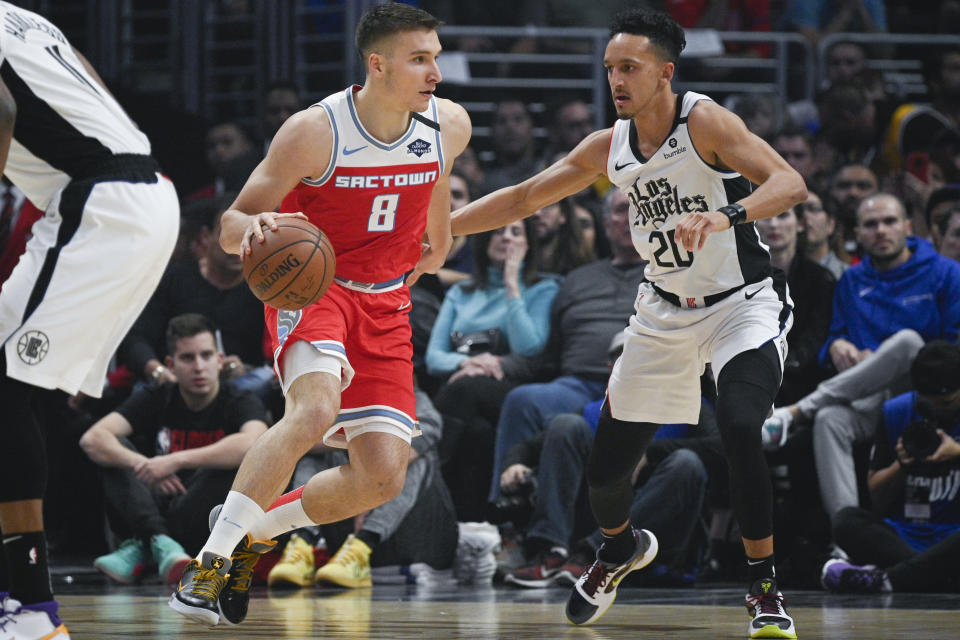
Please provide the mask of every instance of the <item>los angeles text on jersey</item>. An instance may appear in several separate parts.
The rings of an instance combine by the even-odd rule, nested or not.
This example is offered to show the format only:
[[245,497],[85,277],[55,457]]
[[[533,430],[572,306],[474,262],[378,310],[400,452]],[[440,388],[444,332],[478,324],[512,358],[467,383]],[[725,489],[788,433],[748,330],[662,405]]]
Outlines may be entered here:
[[682,196],[678,193],[678,188],[670,183],[666,177],[647,181],[642,186],[638,180],[627,193],[637,214],[635,226],[646,226],[651,223],[656,228],[660,228],[669,216],[693,212],[706,212],[709,208],[705,195]]
[[383,175],[352,176],[344,175],[336,175],[334,186],[338,188],[352,188],[369,189],[411,186],[433,183],[437,180],[438,170],[425,171],[411,172]]

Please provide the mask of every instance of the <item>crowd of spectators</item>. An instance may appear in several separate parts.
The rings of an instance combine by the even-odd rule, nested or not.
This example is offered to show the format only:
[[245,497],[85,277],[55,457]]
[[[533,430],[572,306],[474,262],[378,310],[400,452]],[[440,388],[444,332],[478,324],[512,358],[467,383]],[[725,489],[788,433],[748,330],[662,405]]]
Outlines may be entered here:
[[[790,109],[776,95],[719,96],[804,177],[810,194],[805,203],[756,225],[775,266],[787,273],[795,317],[779,397],[762,434],[769,456],[789,456],[793,493],[816,498],[810,526],[776,533],[789,549],[791,538],[808,537],[827,588],[837,591],[956,589],[960,519],[956,504],[960,439],[960,103],[960,47],[943,47],[927,65],[928,98],[898,105],[870,65],[870,47],[843,41],[829,50],[823,87],[813,104]],[[421,436],[413,441],[405,489],[395,500],[349,522],[294,534],[278,546],[269,584],[329,582],[350,588],[396,579],[434,581],[446,570],[462,583],[494,575],[489,557],[503,536],[499,573],[509,585],[542,587],[576,580],[598,544],[586,499],[584,469],[611,365],[645,268],[631,243],[628,198],[602,181],[507,228],[456,241],[444,269],[415,286],[412,320]],[[182,240],[155,294],[117,353],[103,402],[64,398],[62,412],[76,426],[55,446],[98,479],[74,489],[96,493],[110,532],[95,548],[79,550],[53,532],[53,550],[87,551],[97,568],[117,582],[136,582],[152,567],[171,580],[206,536],[206,514],[225,493],[246,447],[276,419],[283,403],[264,344],[263,309],[244,283],[239,258],[224,253],[216,240],[221,215],[285,118],[306,105],[296,84],[276,81],[263,91],[261,136],[230,120],[211,124],[204,139],[210,181],[184,196]],[[717,572],[717,537],[740,537],[716,526],[728,512],[725,465],[712,407],[713,381],[707,369],[699,425],[666,425],[636,470],[633,520],[661,535],[661,556],[637,581],[648,584],[689,584]],[[450,180],[453,209],[497,188],[521,181],[576,146],[591,130],[592,106],[579,97],[560,96],[542,105],[543,144],[535,136],[540,109],[504,95],[491,109],[490,153],[464,152]],[[848,0],[836,3],[791,1],[775,16],[768,2],[664,2],[683,25],[738,30],[795,29],[814,41],[832,32],[887,30],[904,3]],[[505,22],[592,25],[621,2],[575,3],[496,3],[479,12],[472,3],[421,2],[449,22],[479,24],[500,15]],[[37,212],[5,184],[0,223],[4,260],[20,249]],[[345,454],[319,446],[299,464],[295,479],[338,464]],[[798,570],[781,579],[810,587],[822,576]],[[921,423],[934,441],[920,450],[912,440]],[[313,551],[324,544],[334,557],[317,569]],[[491,43],[463,38],[460,49],[483,51]],[[738,51],[744,56],[768,55],[758,47]],[[520,39],[512,50],[530,52],[533,45]]]

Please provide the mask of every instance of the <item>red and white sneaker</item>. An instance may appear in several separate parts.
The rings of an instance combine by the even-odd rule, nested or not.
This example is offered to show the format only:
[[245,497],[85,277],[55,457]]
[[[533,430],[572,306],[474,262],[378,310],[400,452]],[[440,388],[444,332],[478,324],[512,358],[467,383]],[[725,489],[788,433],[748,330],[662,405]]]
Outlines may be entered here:
[[658,542],[653,533],[645,529],[641,530],[632,529],[637,546],[635,552],[625,563],[618,565],[604,562],[598,559],[579,577],[573,588],[566,607],[566,615],[569,621],[576,625],[590,624],[602,616],[616,599],[616,590],[620,582],[631,572],[645,567],[653,561],[658,551]]
[[531,565],[514,570],[505,577],[506,583],[528,588],[541,588],[550,586],[561,581],[571,584],[575,583],[579,574],[575,577],[569,574],[566,567],[567,557],[555,551],[539,554],[536,561]]

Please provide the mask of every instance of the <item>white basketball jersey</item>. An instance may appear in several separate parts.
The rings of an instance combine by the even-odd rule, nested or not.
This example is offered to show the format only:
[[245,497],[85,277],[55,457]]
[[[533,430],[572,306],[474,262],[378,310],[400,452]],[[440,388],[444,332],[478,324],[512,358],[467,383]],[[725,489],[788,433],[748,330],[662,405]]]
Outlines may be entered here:
[[608,178],[631,200],[631,236],[638,252],[648,263],[645,273],[647,279],[661,289],[684,299],[715,295],[746,284],[759,281],[771,274],[769,255],[752,222],[709,235],[701,251],[687,252],[675,236],[675,228],[682,217],[688,213],[714,211],[727,204],[738,201],[752,191],[751,183],[736,172],[723,170],[708,164],[693,146],[687,127],[687,117],[696,103],[709,97],[687,91],[677,96],[677,116],[672,131],[650,159],[640,156],[635,126],[632,120],[618,120],[614,126],[607,164]]
[[6,2],[0,2],[0,75],[16,102],[17,110],[12,143],[4,172],[38,208],[46,209],[51,197],[75,177],[89,175],[97,164],[115,154],[150,154],[149,140],[137,128],[112,96],[88,73],[59,29],[44,18]]

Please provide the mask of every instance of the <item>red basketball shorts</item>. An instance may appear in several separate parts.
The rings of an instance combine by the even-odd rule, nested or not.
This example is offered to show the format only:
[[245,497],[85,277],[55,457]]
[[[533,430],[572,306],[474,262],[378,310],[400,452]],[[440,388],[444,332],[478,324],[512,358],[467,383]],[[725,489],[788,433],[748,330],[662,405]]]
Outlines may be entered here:
[[368,427],[372,424],[389,425],[398,435],[407,434],[407,438],[418,433],[413,382],[411,331],[408,318],[410,303],[409,291],[406,286],[382,293],[369,293],[348,289],[334,282],[324,296],[311,306],[297,311],[280,311],[266,305],[265,316],[275,360],[275,369],[286,389],[292,381],[281,378],[284,353],[294,342],[303,341],[313,346],[319,354],[336,358],[342,366],[342,391],[340,412],[333,427],[323,439],[329,446],[342,446],[352,437],[367,430],[388,430]]

